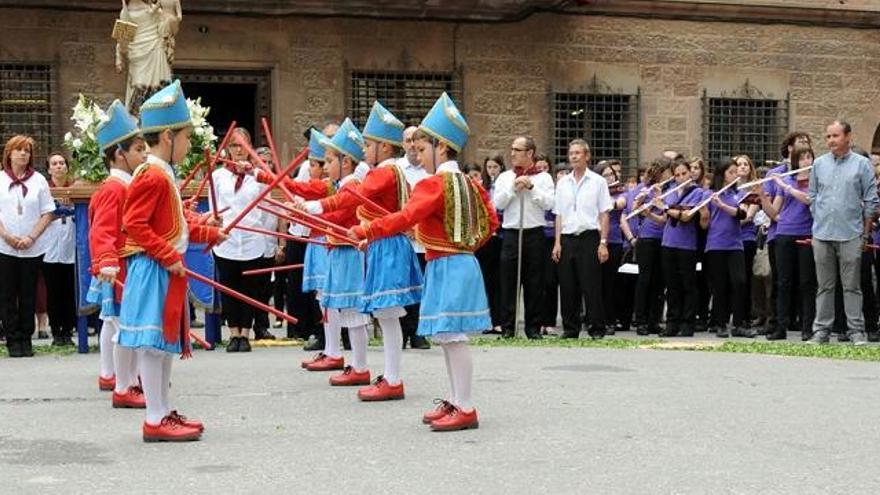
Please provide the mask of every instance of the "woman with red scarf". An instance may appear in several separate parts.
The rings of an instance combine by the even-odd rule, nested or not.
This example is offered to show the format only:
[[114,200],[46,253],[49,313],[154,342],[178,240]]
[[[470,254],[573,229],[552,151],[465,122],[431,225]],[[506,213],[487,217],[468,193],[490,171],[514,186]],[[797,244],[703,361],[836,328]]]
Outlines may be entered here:
[[33,163],[34,141],[30,137],[18,135],[11,138],[4,147],[2,160],[3,170],[0,175],[0,264],[0,312],[7,334],[7,346],[10,357],[33,357],[31,337],[34,331],[35,294],[37,276],[42,259],[49,246],[49,239],[42,235],[51,220],[55,206],[50,193],[48,183],[42,175],[35,173]]

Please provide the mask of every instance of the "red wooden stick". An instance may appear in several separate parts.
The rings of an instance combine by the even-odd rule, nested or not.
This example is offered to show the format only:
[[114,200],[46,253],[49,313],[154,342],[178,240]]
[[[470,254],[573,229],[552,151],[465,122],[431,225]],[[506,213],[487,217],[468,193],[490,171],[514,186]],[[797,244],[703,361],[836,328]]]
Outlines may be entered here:
[[292,264],[290,265],[282,265],[274,267],[265,268],[243,271],[241,275],[255,275],[275,272],[284,271],[290,271],[303,268],[305,266],[302,264]]
[[295,208],[292,208],[278,201],[271,198],[266,198],[266,202],[272,205],[283,209],[289,212],[295,216],[301,217],[309,221],[323,225],[327,229],[335,230],[339,235],[348,236],[348,229],[328,221],[320,217]]
[[392,213],[385,208],[371,200],[362,194],[355,188],[344,188],[339,192],[346,192],[353,195],[366,205],[376,210],[385,215],[389,215]]
[[325,246],[329,246],[329,243],[315,239],[311,239],[280,232],[254,227],[247,227],[239,225],[235,227],[236,229],[275,237],[287,240],[306,243],[311,243]]
[[275,168],[274,171],[277,172],[279,165],[279,160],[276,147],[267,119],[264,116],[261,120],[262,125],[268,144]]
[[301,225],[338,240],[339,242],[356,246],[356,241],[350,238],[346,235],[344,236],[327,228],[320,225],[301,218],[296,218],[281,212],[260,205],[258,208],[263,211],[271,213],[281,218]]
[[204,283],[228,295],[257,308],[270,313],[289,322],[294,324],[298,322],[296,318],[272,307],[225,286],[209,278],[195,272],[187,268],[183,268],[188,276]]

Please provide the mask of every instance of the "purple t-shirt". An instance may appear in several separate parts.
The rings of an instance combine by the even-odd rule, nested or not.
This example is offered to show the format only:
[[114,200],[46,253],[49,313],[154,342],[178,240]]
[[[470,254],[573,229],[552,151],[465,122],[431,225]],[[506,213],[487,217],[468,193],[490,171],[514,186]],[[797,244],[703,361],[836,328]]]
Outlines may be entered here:
[[[664,227],[665,223],[658,223],[646,216],[642,216],[641,223],[638,232],[638,239],[662,239]],[[654,190],[652,188],[645,198],[642,204],[643,205],[651,202],[656,195]],[[656,214],[663,213],[656,208],[651,207],[651,211]]]
[[[811,236],[813,219],[809,207],[796,199],[784,189],[776,187],[777,195],[783,197],[783,202],[778,217],[776,228],[776,235],[799,236]],[[797,181],[794,176],[789,176],[782,179],[785,183],[806,192],[806,186],[802,189],[798,188]]]
[[[741,237],[743,242],[751,241],[752,242],[756,241],[757,237],[757,227],[753,221],[749,221],[745,223],[741,223]],[[748,191],[742,191],[738,193],[738,201],[741,201],[748,195]],[[743,204],[744,207],[748,207],[751,205],[747,204]]]
[[[645,186],[641,182],[625,193],[626,203],[623,213],[624,216],[632,212],[635,197]],[[631,231],[633,235],[638,236],[641,217],[638,215],[627,220]]]
[[[740,219],[737,218],[720,209],[712,202],[709,203],[710,219],[707,237],[706,251],[730,251],[743,250],[741,234]],[[733,207],[738,207],[737,194],[735,191],[729,189],[720,195],[722,202]]]
[[607,241],[610,244],[623,244],[623,236],[620,225],[622,212],[624,211],[616,208],[616,204],[619,198],[626,193],[620,193],[612,196],[612,202],[615,206],[609,213],[609,231]]
[[[697,227],[696,217],[689,222],[680,222],[671,218],[668,218],[664,228],[661,246],[665,247],[696,251],[697,247]],[[674,193],[666,198],[667,204],[674,205],[680,205],[685,209],[695,206],[704,199],[703,190],[698,187],[694,186],[683,191]]]
[[[774,198],[778,193],[775,181],[771,180],[763,184],[763,190],[770,198]],[[777,174],[786,172],[788,168],[787,158],[782,164],[769,170],[766,175],[768,177],[773,174]],[[772,220],[771,220],[768,229],[767,241],[769,242],[774,240],[777,233],[777,222]]]

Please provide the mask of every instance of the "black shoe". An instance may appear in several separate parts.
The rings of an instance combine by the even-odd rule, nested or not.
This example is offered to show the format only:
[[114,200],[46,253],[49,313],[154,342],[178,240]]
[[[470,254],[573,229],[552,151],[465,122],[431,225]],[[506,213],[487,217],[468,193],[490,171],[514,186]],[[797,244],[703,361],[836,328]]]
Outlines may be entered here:
[[717,337],[722,338],[728,338],[729,336],[728,330],[727,330],[726,326],[722,327],[710,327],[708,331],[711,333],[715,333]]
[[502,331],[502,338],[509,339],[511,339],[515,337],[515,333],[512,329],[510,330],[506,329]]
[[766,340],[770,341],[783,340],[787,340],[787,331],[780,329],[778,329],[765,335]]
[[275,336],[266,329],[262,328],[254,328],[254,340],[275,340]]
[[879,331],[871,331],[867,332],[867,338],[868,342],[880,342],[880,333],[877,332]]
[[637,335],[642,336],[646,336],[650,334],[650,332],[647,326],[645,325],[639,325],[636,327],[636,331]]
[[47,339],[49,338],[49,334],[45,331],[41,330],[37,332],[37,338],[40,339]]
[[251,352],[251,345],[248,338],[246,337],[239,337],[239,343],[238,347],[237,352]]
[[540,340],[544,337],[542,337],[540,329],[534,329],[525,331],[526,337],[529,340]]
[[23,357],[22,351],[21,347],[19,343],[14,341],[7,341],[6,345],[9,358],[14,358]]
[[695,331],[698,332],[705,332],[708,330],[708,326],[706,322],[704,321],[698,321],[695,325]]
[[614,326],[608,326],[607,328],[606,326],[605,335],[608,336],[613,336],[616,334],[616,330]]
[[666,327],[659,335],[662,337],[674,337],[678,336],[680,332],[678,324],[672,323],[667,322]]
[[594,340],[599,340],[603,339],[606,334],[606,329],[602,327],[593,327],[588,330],[589,337]]
[[736,327],[731,331],[731,336],[735,337],[750,338],[755,338],[757,335],[753,329],[741,327]]
[[413,335],[410,340],[410,344],[412,349],[426,350],[431,348],[430,344],[426,338],[418,335]]
[[848,342],[850,341],[850,337],[847,333],[843,332],[837,334],[837,341],[840,342]]
[[229,341],[226,347],[226,352],[239,352],[240,341],[241,337],[235,336],[230,337]]
[[304,351],[310,351],[308,352],[316,351],[324,350],[324,346],[316,336],[312,335],[309,338],[303,348]]
[[805,341],[809,341],[812,337],[814,332],[810,331],[802,331],[801,334],[801,340],[807,342]]
[[826,330],[821,330],[814,333],[811,337],[807,342],[810,344],[827,344],[829,341],[829,332]]
[[679,336],[684,337],[693,337],[694,335],[694,326],[686,323],[680,327],[680,329]]

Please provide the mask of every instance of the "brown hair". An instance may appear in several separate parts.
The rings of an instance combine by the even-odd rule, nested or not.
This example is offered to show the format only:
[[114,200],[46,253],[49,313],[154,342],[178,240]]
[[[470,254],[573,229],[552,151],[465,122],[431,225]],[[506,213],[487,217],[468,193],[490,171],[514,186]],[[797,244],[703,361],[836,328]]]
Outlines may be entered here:
[[646,181],[648,185],[658,183],[660,177],[664,171],[671,168],[671,159],[664,157],[658,157],[650,164],[645,173]]
[[[415,141],[422,140],[430,142],[435,146],[440,141],[421,129],[418,129],[413,135],[413,140]],[[443,143],[446,144],[446,155],[448,160],[455,160],[458,156],[458,152],[447,143]]]
[[27,168],[34,168],[34,155],[35,141],[31,137],[23,135],[15,135],[7,141],[4,148],[2,161],[4,169],[11,167],[11,155],[12,151],[19,150],[27,148],[30,152],[29,160]]
[[813,143],[808,133],[800,131],[794,131],[787,134],[782,143],[780,149],[781,156],[784,158],[789,158],[788,146],[794,146],[798,138],[805,137],[809,143]]
[[738,163],[740,160],[744,160],[748,163],[750,170],[747,180],[750,181],[757,179],[757,174],[756,169],[754,163],[751,158],[747,155],[743,154],[744,155],[738,155],[733,157],[733,160]]
[[803,155],[808,154],[815,159],[815,154],[811,147],[801,144],[794,147],[791,154],[791,160],[790,162],[793,170],[799,168],[800,159]]

